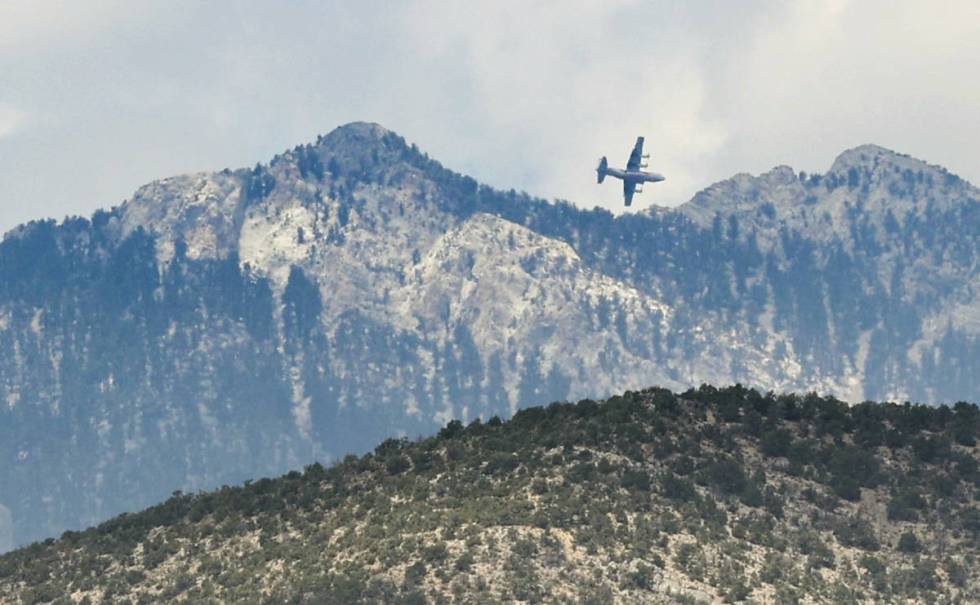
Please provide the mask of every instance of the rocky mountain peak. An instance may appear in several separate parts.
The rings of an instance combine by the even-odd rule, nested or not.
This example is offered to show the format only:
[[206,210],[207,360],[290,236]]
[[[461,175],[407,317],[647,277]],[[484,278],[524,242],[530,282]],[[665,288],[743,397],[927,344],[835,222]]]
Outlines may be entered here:
[[388,136],[394,133],[377,123],[371,122],[356,121],[339,126],[326,135],[318,137],[317,144],[329,147],[334,147],[346,144],[362,144],[381,141]]
[[866,144],[844,151],[838,156],[820,184],[832,190],[841,187],[859,191],[865,198],[879,196],[904,199],[911,208],[931,200],[945,205],[949,203],[959,204],[964,198],[976,199],[976,189],[967,182],[948,172],[945,168],[872,144]]
[[326,175],[332,177],[354,176],[358,180],[377,179],[379,175],[402,170],[413,160],[409,146],[401,136],[376,123],[362,122],[352,122],[337,128],[325,135],[318,136],[314,144],[301,145],[273,160],[269,167],[275,169],[283,158],[288,158],[299,170],[301,176],[307,180],[311,175],[320,180]]
[[844,151],[837,156],[827,174],[845,174],[852,168],[864,169],[869,172],[878,169],[894,166],[922,168],[930,166],[922,161],[875,144],[864,144]]
[[711,225],[717,215],[730,215],[759,217],[760,220],[775,220],[780,213],[778,209],[796,206],[801,198],[805,196],[804,188],[793,169],[789,166],[781,165],[756,177],[747,173],[740,173],[731,178],[714,184],[699,192],[688,202],[682,205],[679,210],[697,223],[706,226]]
[[[337,128],[310,144],[299,145],[273,158],[268,164],[256,164],[254,168],[168,177],[142,187],[118,209],[116,221],[121,239],[141,227],[157,236],[160,260],[171,259],[177,240],[186,242],[189,258],[224,258],[237,253],[254,267],[286,276],[288,265],[309,258],[310,247],[319,243],[321,252],[328,243],[342,237],[340,230],[354,228],[369,210],[355,200],[357,190],[374,187],[390,191],[407,188],[422,179],[412,164],[420,164],[421,154],[408,147],[403,138],[375,123],[355,122]],[[273,267],[265,266],[272,257],[282,260]],[[376,202],[380,199],[377,191],[371,195]]]
[[945,209],[977,201],[977,190],[961,179],[942,168],[874,144],[865,144],[845,151],[836,158],[828,172],[821,174],[796,173],[789,166],[780,166],[758,176],[743,173],[709,186],[677,210],[703,226],[709,228],[718,217],[734,216],[743,225],[742,233],[757,232],[763,245],[778,245],[779,233],[786,228],[823,240],[839,239],[846,242],[853,236],[852,226],[855,222],[872,224],[884,230],[886,222],[893,222],[904,216],[922,215],[929,207]]

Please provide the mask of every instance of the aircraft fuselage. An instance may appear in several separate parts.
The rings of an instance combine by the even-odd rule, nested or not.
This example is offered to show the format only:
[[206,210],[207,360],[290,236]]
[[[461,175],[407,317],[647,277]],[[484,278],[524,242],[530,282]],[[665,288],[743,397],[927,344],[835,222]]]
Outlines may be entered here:
[[656,173],[641,171],[622,170],[608,167],[604,171],[605,175],[620,179],[626,181],[631,181],[635,183],[652,182],[659,182],[665,180],[665,177]]

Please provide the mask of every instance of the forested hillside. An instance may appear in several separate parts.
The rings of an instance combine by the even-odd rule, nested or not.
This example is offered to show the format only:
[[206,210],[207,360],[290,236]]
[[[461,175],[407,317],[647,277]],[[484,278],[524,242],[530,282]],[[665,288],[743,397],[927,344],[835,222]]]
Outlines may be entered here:
[[802,175],[784,167],[758,177],[740,175],[703,191],[681,208],[622,215],[492,189],[451,171],[377,124],[350,124],[253,168],[173,177],[148,184],[121,205],[90,217],[32,223],[13,230],[0,244],[0,548],[57,535],[160,500],[175,489],[192,492],[365,451],[386,436],[428,434],[451,419],[508,417],[521,407],[570,398],[594,397],[653,384],[681,390],[697,384],[739,382],[765,390],[829,392],[852,403],[868,399],[938,403],[980,399],[980,278],[980,196],[974,187],[935,166],[869,145],[843,153],[826,175]]
[[831,397],[762,394],[739,386],[722,389],[704,386],[676,395],[662,388],[631,392],[599,402],[560,403],[521,410],[509,421],[450,422],[434,437],[419,440],[387,439],[367,455],[207,493],[175,494],[163,504],[0,557],[0,601],[7,603],[147,603],[151,602],[332,603],[647,603],[752,602],[769,603],[974,603],[980,598],[977,562],[980,528],[979,409],[972,404],[936,407],[871,403],[849,406]]

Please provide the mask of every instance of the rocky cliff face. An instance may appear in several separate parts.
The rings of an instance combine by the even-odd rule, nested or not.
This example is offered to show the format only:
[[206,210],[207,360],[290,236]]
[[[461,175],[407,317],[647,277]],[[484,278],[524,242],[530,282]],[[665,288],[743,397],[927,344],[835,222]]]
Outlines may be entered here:
[[627,388],[740,382],[764,389],[831,392],[845,399],[913,399],[930,402],[980,399],[978,270],[980,193],[943,170],[870,145],[843,153],[826,175],[806,177],[784,167],[759,177],[741,175],[707,189],[677,210],[619,217],[492,190],[444,168],[378,125],[352,124],[250,169],[177,177],[146,185],[121,207],[64,223],[36,222],[11,231],[0,246],[0,493],[0,504],[11,510],[16,543],[51,535],[156,501],[174,489],[199,490],[362,450],[386,436],[425,434],[448,419],[509,414],[525,404],[604,395]]

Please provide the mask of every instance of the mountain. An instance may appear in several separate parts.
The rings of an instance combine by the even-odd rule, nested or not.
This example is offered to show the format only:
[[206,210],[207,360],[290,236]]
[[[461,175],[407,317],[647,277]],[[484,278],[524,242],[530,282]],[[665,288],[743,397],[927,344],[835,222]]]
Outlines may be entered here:
[[592,400],[523,409],[509,421],[450,422],[434,437],[422,440],[388,439],[364,457],[351,456],[327,469],[316,463],[299,472],[208,493],[174,495],[163,504],[0,557],[0,601],[7,603],[253,602],[258,603],[705,603],[709,602],[812,603],[966,603],[980,600],[980,576],[973,562],[980,553],[980,466],[976,442],[980,432],[980,409],[971,404],[938,407],[867,403],[852,407],[831,397],[762,394],[739,386],[723,389],[704,387],[676,395],[662,388],[626,393],[598,403]]
[[451,419],[507,417],[528,404],[609,394],[652,384],[678,389],[701,383],[742,383],[765,390],[830,392],[853,403],[867,399],[939,402],[980,399],[980,278],[980,191],[937,167],[870,145],[846,151],[826,175],[806,176],[783,167],[758,177],[741,175],[710,187],[679,208],[619,216],[492,189],[447,169],[381,126],[356,122],[251,168],[181,176],[147,184],[117,208],[62,222],[38,221],[13,229],[0,244],[0,540],[21,545],[151,504],[177,489],[193,492],[362,452],[385,437],[425,435]]

